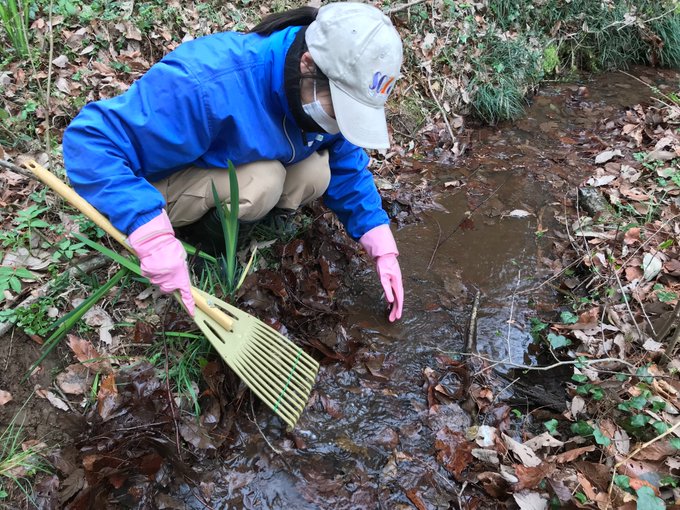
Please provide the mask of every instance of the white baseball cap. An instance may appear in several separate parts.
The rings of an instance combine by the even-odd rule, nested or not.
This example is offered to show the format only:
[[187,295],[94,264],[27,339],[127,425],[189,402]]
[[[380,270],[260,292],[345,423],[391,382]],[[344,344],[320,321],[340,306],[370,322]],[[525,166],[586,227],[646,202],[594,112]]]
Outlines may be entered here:
[[320,7],[315,21],[310,24],[305,35],[308,49],[315,63],[328,78],[330,83],[331,96],[337,122],[344,137],[352,143],[361,147],[375,149],[384,149],[390,147],[384,105],[400,74],[400,68],[403,60],[401,38],[388,17],[377,8],[367,4],[350,2],[337,2]]

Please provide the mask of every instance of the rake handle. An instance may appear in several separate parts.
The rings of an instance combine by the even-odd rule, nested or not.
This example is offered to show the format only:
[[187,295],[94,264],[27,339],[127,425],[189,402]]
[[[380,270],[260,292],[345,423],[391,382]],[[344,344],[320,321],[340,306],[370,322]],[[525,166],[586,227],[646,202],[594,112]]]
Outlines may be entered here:
[[[55,175],[34,161],[29,161],[22,164],[33,173],[38,179],[57,193],[70,204],[77,209],[132,253],[136,255],[127,241],[126,237],[109,222],[102,214]],[[197,307],[212,319],[228,331],[232,331],[233,321],[228,316],[218,309],[211,306],[205,298],[192,285],[191,293]],[[178,294],[174,295],[181,301]]]

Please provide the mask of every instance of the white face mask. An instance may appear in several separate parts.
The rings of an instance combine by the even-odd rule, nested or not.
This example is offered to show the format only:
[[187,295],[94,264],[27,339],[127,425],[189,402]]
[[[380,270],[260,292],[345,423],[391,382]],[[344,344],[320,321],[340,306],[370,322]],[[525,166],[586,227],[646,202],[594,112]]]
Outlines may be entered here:
[[308,115],[325,131],[330,134],[337,134],[341,131],[336,120],[326,113],[320,101],[318,101],[316,91],[316,78],[314,81],[313,94],[314,102],[305,104],[302,105],[304,112]]

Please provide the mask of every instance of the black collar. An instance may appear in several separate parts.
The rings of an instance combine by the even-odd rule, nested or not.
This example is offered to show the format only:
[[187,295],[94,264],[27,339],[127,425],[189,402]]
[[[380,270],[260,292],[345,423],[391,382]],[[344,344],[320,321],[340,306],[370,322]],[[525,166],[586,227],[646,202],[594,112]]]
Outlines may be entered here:
[[295,121],[303,132],[321,133],[325,132],[311,117],[304,112],[302,105],[300,91],[301,74],[300,69],[300,61],[305,48],[305,33],[307,28],[305,25],[297,34],[287,53],[284,68],[284,85],[287,100]]

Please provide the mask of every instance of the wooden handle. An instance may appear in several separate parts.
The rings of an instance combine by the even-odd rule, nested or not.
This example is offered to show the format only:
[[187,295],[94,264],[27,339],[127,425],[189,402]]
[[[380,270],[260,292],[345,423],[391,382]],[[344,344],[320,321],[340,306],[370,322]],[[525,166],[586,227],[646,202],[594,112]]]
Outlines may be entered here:
[[[136,254],[127,241],[126,237],[118,230],[97,210],[71,188],[49,171],[33,160],[22,164],[29,170],[41,181],[82,213],[133,254]],[[192,285],[191,293],[197,307],[226,330],[231,332],[233,325],[233,320],[220,310],[210,305],[202,295]],[[179,294],[175,293],[176,297],[181,301]]]

